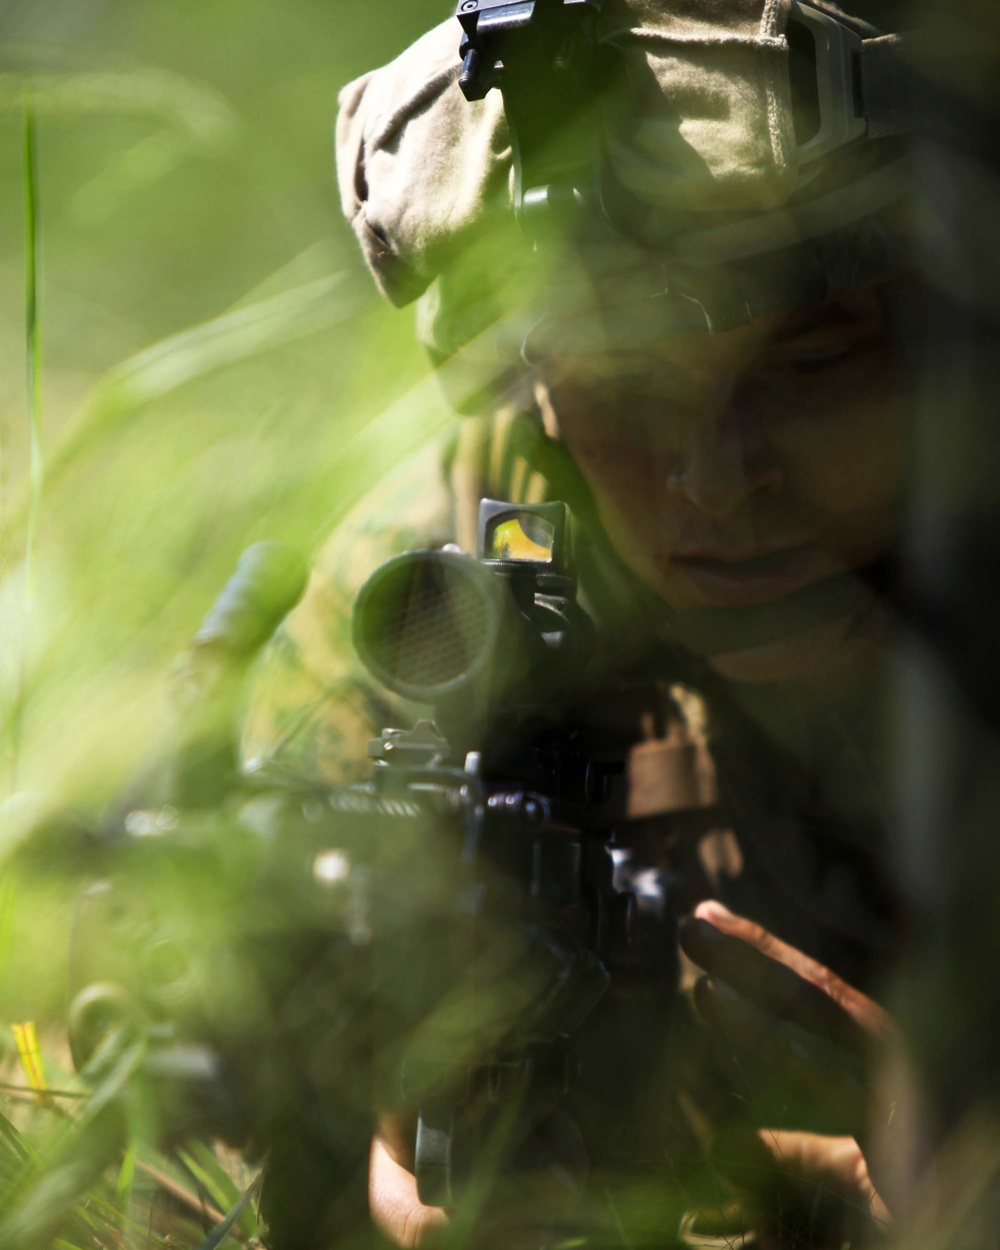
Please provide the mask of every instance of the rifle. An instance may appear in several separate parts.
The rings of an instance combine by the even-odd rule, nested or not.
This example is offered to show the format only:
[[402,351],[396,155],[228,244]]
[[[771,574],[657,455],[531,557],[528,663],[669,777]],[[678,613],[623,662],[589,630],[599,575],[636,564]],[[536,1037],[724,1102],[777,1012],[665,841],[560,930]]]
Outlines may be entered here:
[[[221,767],[203,732],[193,735],[199,786],[175,785],[185,804],[130,805],[107,838],[113,875],[82,897],[75,929],[71,1038],[77,1066],[93,1065],[117,1040],[144,1038],[144,1066],[165,1135],[205,1131],[269,1155],[277,1247],[303,1244],[337,1221],[329,1195],[363,1173],[375,1110],[414,1115],[414,1157],[421,1200],[448,1206],[475,1169],[488,1124],[532,1098],[558,1101],[578,1079],[574,1037],[622,972],[654,968],[648,980],[665,1003],[676,987],[673,923],[668,913],[644,916],[626,879],[608,800],[624,761],[592,750],[568,696],[586,664],[593,628],[576,598],[565,505],[521,506],[486,500],[481,505],[479,559],[449,549],[406,553],[377,569],[362,589],[354,611],[354,646],[371,673],[387,688],[434,711],[408,729],[388,728],[370,744],[371,774],[362,783],[332,787]],[[239,603],[263,597],[236,579],[199,635],[218,655],[231,633],[256,638],[264,631],[240,624]],[[300,1194],[314,1183],[328,1197],[321,1217]],[[215,759],[206,783],[200,759]]]

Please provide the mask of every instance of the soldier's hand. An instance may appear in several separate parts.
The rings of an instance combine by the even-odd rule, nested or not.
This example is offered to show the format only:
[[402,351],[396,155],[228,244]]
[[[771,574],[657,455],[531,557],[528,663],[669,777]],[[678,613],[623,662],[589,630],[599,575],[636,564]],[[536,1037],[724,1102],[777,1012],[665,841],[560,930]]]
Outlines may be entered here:
[[409,1250],[440,1245],[448,1225],[448,1216],[443,1208],[426,1206],[419,1200],[416,1178],[406,1165],[408,1161],[400,1127],[392,1121],[382,1120],[379,1134],[373,1139],[370,1160],[369,1183],[369,1204],[373,1221],[390,1241]]
[[545,1109],[526,1121],[526,1130],[510,1157],[502,1161],[497,1174],[489,1178],[485,1193],[473,1185],[454,1210],[423,1205],[419,1199],[410,1146],[411,1133],[402,1122],[384,1116],[372,1144],[369,1178],[369,1204],[374,1223],[391,1242],[402,1247],[434,1250],[448,1242],[448,1230],[453,1224],[463,1230],[462,1245],[470,1241],[480,1250],[535,1250],[540,1245],[566,1239],[578,1229],[578,1211],[589,1161],[576,1123],[557,1109]]
[[688,1211],[681,1226],[687,1234],[743,1245],[743,1235],[753,1229],[754,1245],[763,1250],[787,1250],[788,1246],[847,1245],[861,1238],[866,1245],[882,1244],[877,1235],[890,1226],[889,1214],[869,1176],[864,1156],[854,1138],[770,1130],[716,1143],[711,1158],[717,1175],[725,1176],[733,1187],[731,1200],[722,1206]]
[[[872,1080],[873,1064],[887,1047],[900,1047],[898,1030],[886,1010],[821,964],[749,920],[735,915],[714,900],[701,904],[681,933],[685,953],[708,974],[695,985],[695,1006],[716,1037],[718,1055],[748,1118],[761,1129],[795,1131],[787,1140],[810,1145],[807,1154],[822,1159],[821,1172],[835,1155],[847,1170],[859,1175],[870,1152],[864,1148],[873,1119],[886,1120],[888,1113]],[[852,1138],[861,1143],[865,1158],[842,1148],[824,1152],[823,1138]]]

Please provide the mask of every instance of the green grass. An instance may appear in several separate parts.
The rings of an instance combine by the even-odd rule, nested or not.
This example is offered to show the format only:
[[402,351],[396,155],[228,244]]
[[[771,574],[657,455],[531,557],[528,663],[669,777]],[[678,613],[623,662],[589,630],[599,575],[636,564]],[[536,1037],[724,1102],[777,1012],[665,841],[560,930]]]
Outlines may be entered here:
[[[148,1247],[163,1244],[208,1250],[259,1234],[254,1172],[191,1141],[174,1157],[160,1155],[142,1098],[127,1094],[138,1055],[125,1048],[85,1085],[66,1069],[64,1023],[70,916],[88,867],[77,860],[56,875],[12,864],[14,854],[37,841],[47,813],[75,812],[82,823],[93,822],[160,732],[165,676],[246,545],[263,537],[286,538],[307,552],[386,465],[450,418],[421,382],[426,368],[412,342],[411,321],[380,307],[338,209],[329,143],[337,90],[349,77],[392,55],[442,14],[439,5],[389,0],[374,23],[366,0],[219,3],[115,6],[100,15],[70,0],[0,12],[0,282],[25,296],[0,303],[0,810],[0,1011],[5,1021],[39,1020],[52,1098],[36,1106],[7,1044],[0,1084],[0,1244],[15,1250]],[[200,1202],[223,1220],[198,1215]]]
[[[360,433],[418,383],[424,366],[412,343],[410,318],[382,309],[369,285],[349,229],[339,218],[330,157],[330,134],[338,85],[376,59],[388,57],[438,14],[434,6],[389,4],[376,33],[363,4],[222,5],[207,13],[189,3],[119,12],[98,26],[83,20],[75,44],[10,41],[15,63],[0,72],[0,196],[4,220],[26,225],[5,235],[0,277],[22,271],[26,307],[0,306],[0,364],[19,359],[26,386],[19,399],[10,371],[0,369],[3,476],[0,628],[6,641],[0,672],[5,751],[19,766],[7,787],[93,801],[117,782],[119,752],[134,758],[152,725],[159,679],[247,544],[263,536],[283,537],[307,549],[346,505],[345,490],[378,478],[399,426],[363,438]],[[42,502],[41,404],[44,384],[47,447]],[[395,19],[398,37],[379,46]]]

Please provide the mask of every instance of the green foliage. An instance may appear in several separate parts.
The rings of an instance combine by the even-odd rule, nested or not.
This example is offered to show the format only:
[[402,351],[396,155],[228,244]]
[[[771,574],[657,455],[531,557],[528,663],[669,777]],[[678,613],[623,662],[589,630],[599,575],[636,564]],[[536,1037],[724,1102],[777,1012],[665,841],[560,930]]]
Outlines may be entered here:
[[86,1083],[68,1072],[63,1029],[70,924],[77,894],[95,868],[48,818],[74,811],[76,826],[91,826],[162,733],[164,677],[246,545],[263,537],[285,538],[306,552],[386,468],[450,420],[412,343],[410,320],[382,310],[363,275],[349,228],[339,220],[328,144],[337,91],[351,76],[392,55],[440,15],[439,5],[390,0],[374,24],[366,0],[195,3],[111,7],[101,16],[79,0],[53,0],[0,12],[0,208],[7,226],[0,246],[0,274],[9,297],[0,306],[0,1006],[4,1020],[39,1020],[51,1090],[36,1100],[8,1048],[0,1091],[0,1245],[18,1250],[148,1247],[163,1244],[209,1249],[258,1237],[257,1179],[245,1165],[193,1140],[172,1156],[157,1153],[155,1121],[134,1080],[143,1047],[123,1044],[97,1056]]
[[[264,536],[285,538],[307,549],[346,505],[345,483],[354,498],[400,450],[389,438],[404,424],[413,447],[422,435],[419,418],[399,412],[393,428],[358,441],[357,436],[416,383],[424,367],[412,345],[409,320],[383,311],[363,278],[349,229],[338,221],[328,147],[337,87],[376,57],[364,5],[347,3],[328,9],[302,3],[289,6],[224,6],[210,18],[183,4],[138,17],[124,12],[86,34],[57,73],[43,44],[19,45],[25,64],[0,76],[0,153],[6,189],[22,188],[31,206],[22,251],[11,233],[0,266],[29,278],[29,396],[19,395],[10,379],[25,376],[24,311],[9,303],[0,310],[0,359],[23,364],[0,383],[4,476],[0,515],[4,577],[0,590],[0,622],[5,638],[0,704],[8,785],[53,799],[101,803],[141,755],[161,713],[156,684],[247,543]],[[437,13],[397,3],[385,11],[400,21],[396,49]],[[26,127],[32,143],[27,166],[16,137]],[[11,196],[4,219],[23,219],[22,205]],[[29,569],[26,542],[38,530]],[[439,403],[432,421],[448,419]]]

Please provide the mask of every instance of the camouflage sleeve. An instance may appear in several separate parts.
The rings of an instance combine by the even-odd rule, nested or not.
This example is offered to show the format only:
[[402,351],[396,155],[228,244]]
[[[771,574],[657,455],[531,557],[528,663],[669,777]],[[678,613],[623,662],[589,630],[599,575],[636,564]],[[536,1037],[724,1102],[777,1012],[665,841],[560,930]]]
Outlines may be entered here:
[[245,764],[330,782],[356,779],[368,773],[367,742],[389,724],[404,727],[427,710],[405,704],[378,687],[356,660],[351,641],[351,613],[356,596],[367,577],[383,562],[403,551],[455,543],[472,554],[476,549],[479,500],[484,497],[535,503],[549,497],[547,484],[526,457],[519,429],[528,418],[514,405],[481,417],[463,419],[455,431],[432,443],[393,470],[340,525],[318,555],[305,598],[285,622],[264,658],[244,728],[242,753]]
[[392,556],[414,548],[439,546],[455,541],[454,506],[444,473],[449,449],[439,440],[400,465],[345,519],[318,555],[305,597],[285,621],[263,659],[243,731],[242,754],[247,768],[265,768],[330,782],[356,779],[368,771],[367,742],[385,726],[410,723],[416,707],[406,707],[381,690],[357,662],[351,642],[351,611],[359,588],[376,567]]

